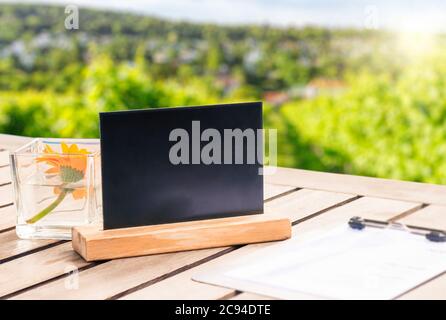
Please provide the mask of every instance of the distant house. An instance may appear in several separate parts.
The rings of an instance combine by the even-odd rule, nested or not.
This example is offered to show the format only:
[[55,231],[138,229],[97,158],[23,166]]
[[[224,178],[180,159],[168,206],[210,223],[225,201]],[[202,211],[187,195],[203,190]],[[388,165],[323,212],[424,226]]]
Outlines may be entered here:
[[229,75],[222,74],[217,77],[216,82],[217,85],[223,88],[224,94],[227,94],[234,90],[235,90],[240,87],[240,80],[233,76]]
[[153,59],[155,63],[160,64],[168,63],[169,61],[169,59],[168,54],[166,50],[160,50],[153,55]]
[[0,57],[6,57],[13,56],[17,57],[21,64],[25,67],[30,68],[33,66],[35,58],[35,53],[28,47],[27,46],[25,42],[21,40],[16,40],[2,50],[0,50]]
[[260,49],[256,48],[250,51],[245,55],[243,63],[245,68],[250,71],[254,71],[256,69],[257,63],[261,60],[262,56],[262,53]]
[[290,100],[290,94],[286,92],[282,91],[269,91],[264,94],[263,98],[265,102],[273,106],[273,107],[277,107],[280,106]]
[[346,89],[346,85],[342,81],[334,79],[320,78],[316,78],[311,81],[305,86],[295,86],[291,88],[286,91],[266,91],[263,97],[264,101],[273,106],[278,107],[289,101],[293,99],[311,99],[316,97],[322,94],[325,95],[334,95],[338,94],[342,92]]
[[184,49],[180,51],[179,56],[179,62],[182,63],[190,63],[196,60],[198,55],[197,51],[190,49]]
[[315,78],[308,83],[305,87],[302,87],[296,90],[295,95],[298,95],[303,98],[309,99],[314,98],[322,94],[331,95],[335,95],[340,93],[346,89],[346,85],[341,81],[336,79],[320,78]]

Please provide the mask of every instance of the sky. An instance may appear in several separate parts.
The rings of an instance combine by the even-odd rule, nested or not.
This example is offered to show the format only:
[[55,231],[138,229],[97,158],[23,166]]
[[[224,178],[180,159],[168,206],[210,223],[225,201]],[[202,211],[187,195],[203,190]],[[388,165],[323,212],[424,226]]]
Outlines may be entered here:
[[69,1],[59,0],[24,0],[20,1],[0,0],[0,3],[5,2],[47,3],[64,5],[75,4],[81,7],[90,7],[122,11],[128,11],[157,16],[174,20],[184,20],[198,22],[206,22],[224,24],[269,24],[281,26],[317,25],[331,27],[350,27],[376,29],[390,29],[398,31],[425,32],[446,32],[446,0],[318,0],[73,0]]

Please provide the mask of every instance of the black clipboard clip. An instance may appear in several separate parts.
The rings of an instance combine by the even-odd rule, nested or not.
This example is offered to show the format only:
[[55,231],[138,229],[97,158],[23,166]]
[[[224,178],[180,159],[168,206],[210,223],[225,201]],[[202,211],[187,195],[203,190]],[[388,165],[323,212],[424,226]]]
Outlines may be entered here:
[[423,236],[430,241],[435,242],[446,242],[446,230],[432,229],[406,225],[401,223],[393,222],[386,222],[375,220],[369,219],[365,219],[358,216],[350,218],[348,224],[352,229],[361,230],[365,228],[365,227],[386,228],[394,230],[405,231],[414,234]]

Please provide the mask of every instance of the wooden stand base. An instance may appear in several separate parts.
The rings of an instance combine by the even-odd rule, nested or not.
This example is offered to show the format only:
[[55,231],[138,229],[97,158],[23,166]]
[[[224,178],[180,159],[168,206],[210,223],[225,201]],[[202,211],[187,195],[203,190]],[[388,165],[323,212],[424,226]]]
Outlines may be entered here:
[[98,226],[89,226],[73,228],[72,235],[72,246],[85,260],[90,261],[110,259],[153,254],[209,248],[281,240],[291,238],[291,224],[288,218],[272,217],[266,214],[255,215],[186,222],[119,229],[105,230]]

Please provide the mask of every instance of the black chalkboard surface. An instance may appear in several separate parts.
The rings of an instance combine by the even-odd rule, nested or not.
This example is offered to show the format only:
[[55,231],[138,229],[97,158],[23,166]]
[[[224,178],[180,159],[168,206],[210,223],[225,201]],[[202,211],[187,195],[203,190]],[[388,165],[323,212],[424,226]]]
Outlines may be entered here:
[[166,108],[122,111],[100,113],[103,210],[104,229],[110,229],[195,220],[227,217],[259,213],[263,213],[263,176],[259,173],[262,166],[263,139],[259,129],[262,129],[262,102],[254,102],[191,107]]

